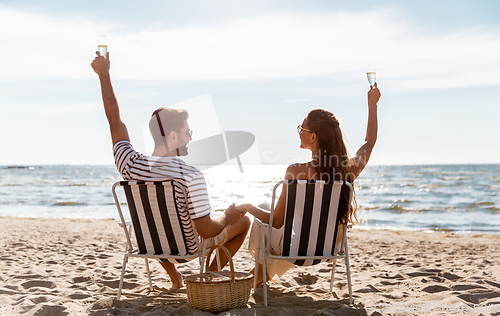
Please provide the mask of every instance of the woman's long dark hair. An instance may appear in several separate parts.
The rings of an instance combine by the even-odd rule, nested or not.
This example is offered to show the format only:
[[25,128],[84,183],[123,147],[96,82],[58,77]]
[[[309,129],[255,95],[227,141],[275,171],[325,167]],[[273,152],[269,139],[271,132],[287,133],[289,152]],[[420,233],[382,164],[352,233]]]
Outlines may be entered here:
[[[343,138],[339,123],[332,112],[321,109],[313,109],[307,114],[306,121],[307,128],[316,134],[317,138],[317,151],[313,156],[313,162],[319,175],[319,179],[327,181],[342,180],[349,182],[354,186],[355,175],[351,173],[349,167],[350,159]],[[352,205],[339,205],[339,220],[342,224],[353,223],[357,222],[356,214],[357,204],[354,196]],[[341,191],[343,201],[348,201],[348,190]]]

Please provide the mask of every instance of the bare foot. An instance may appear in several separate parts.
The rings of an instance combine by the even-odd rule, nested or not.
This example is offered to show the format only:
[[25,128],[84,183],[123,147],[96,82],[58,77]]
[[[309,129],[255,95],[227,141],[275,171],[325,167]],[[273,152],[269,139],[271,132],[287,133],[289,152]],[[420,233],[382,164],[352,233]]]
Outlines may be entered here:
[[166,271],[170,277],[172,284],[171,288],[169,289],[178,289],[184,287],[183,283],[183,279],[181,273],[176,269],[174,264],[166,262],[159,262]]
[[184,285],[179,285],[181,286],[175,285],[171,285],[173,286],[168,289],[171,290],[180,289],[184,287]]
[[170,274],[172,285],[170,288],[170,290],[175,289],[179,289],[184,287],[182,275],[177,271],[176,272],[174,275]]

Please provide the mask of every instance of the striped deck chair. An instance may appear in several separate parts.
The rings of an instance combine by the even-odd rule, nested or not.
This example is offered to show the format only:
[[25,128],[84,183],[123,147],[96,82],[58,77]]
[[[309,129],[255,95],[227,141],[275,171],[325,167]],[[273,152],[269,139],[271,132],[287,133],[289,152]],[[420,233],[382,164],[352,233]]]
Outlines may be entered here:
[[[256,262],[259,262],[259,256],[263,255],[263,280],[266,280],[266,260],[270,258],[278,260],[286,260],[300,266],[308,266],[318,264],[322,262],[333,262],[330,286],[330,292],[332,292],[335,269],[335,259],[344,257],[346,267],[350,305],[353,301],[346,233],[347,228],[342,229],[342,233],[337,234],[340,225],[337,218],[338,209],[341,203],[351,204],[353,189],[350,183],[343,181],[337,181],[327,184],[323,181],[317,180],[283,180],[274,185],[271,208],[270,223],[261,225],[258,241],[258,248],[256,252]],[[276,197],[276,190],[282,184],[287,187],[286,204],[281,254],[279,256],[270,254],[270,242],[266,246],[264,240],[264,229],[268,229],[268,240],[272,240],[272,223]],[[267,282],[264,282],[264,301],[267,306]],[[254,289],[257,289],[258,268],[254,278]],[[340,193],[344,190],[348,190],[346,195],[350,198],[346,201]],[[336,244],[341,244],[340,249],[335,249]]]
[[[117,299],[120,300],[126,266],[129,257],[139,257],[145,259],[146,268],[150,290],[152,290],[152,285],[149,267],[148,259],[164,259],[172,263],[184,263],[196,258],[200,259],[200,273],[203,273],[203,263],[205,255],[205,240],[200,241],[186,205],[188,200],[186,190],[178,181],[158,182],[121,181],[113,184],[112,191],[115,202],[126,237],[126,245]],[[116,186],[121,186],[124,191],[130,215],[130,222],[125,220],[116,192]],[[136,239],[133,243],[131,227]]]

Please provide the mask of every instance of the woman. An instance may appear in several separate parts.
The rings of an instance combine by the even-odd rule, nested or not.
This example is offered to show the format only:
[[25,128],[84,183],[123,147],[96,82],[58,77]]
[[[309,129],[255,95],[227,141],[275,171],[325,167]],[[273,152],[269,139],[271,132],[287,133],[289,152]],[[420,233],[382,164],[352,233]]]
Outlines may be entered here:
[[[311,150],[312,160],[306,163],[296,163],[288,166],[284,179],[306,180],[310,179],[321,180],[345,180],[352,183],[366,166],[377,138],[377,103],[381,95],[376,83],[368,90],[368,121],[365,142],[358,150],[353,158],[349,158],[338,121],[331,112],[319,109],[311,110],[298,128],[301,143],[300,148]],[[284,187],[276,205],[273,220],[273,229],[271,244],[271,252],[278,255],[281,250],[280,244],[283,231],[286,197],[286,187]],[[268,280],[275,281],[294,265],[286,261],[269,260],[267,267]],[[250,204],[242,204],[236,208],[243,212],[248,212],[264,223],[269,223],[270,215],[269,208],[264,205],[257,207]],[[339,214],[339,220],[341,224],[354,223],[356,219],[356,204],[353,198],[353,205]],[[250,234],[249,251],[255,257],[259,221],[254,221]],[[263,266],[259,264],[259,271]],[[263,280],[258,280],[259,285]],[[268,239],[266,235],[266,244]]]

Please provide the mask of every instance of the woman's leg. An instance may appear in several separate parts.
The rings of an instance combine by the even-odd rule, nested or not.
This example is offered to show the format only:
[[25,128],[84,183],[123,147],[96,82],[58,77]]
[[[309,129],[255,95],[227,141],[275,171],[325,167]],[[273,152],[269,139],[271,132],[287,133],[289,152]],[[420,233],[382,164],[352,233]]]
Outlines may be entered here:
[[[263,281],[263,277],[262,264],[259,263],[258,266],[258,272],[257,287],[259,287],[262,285]],[[250,272],[250,274],[255,275],[255,266]],[[269,273],[266,273],[266,277],[267,281],[270,281]],[[252,286],[253,288],[253,283]],[[267,272],[267,269],[266,270]]]

